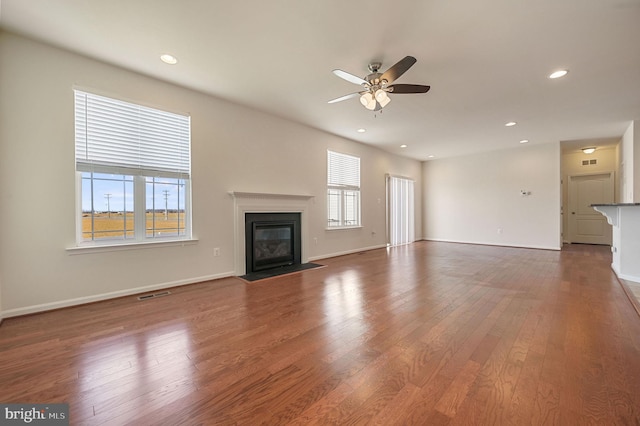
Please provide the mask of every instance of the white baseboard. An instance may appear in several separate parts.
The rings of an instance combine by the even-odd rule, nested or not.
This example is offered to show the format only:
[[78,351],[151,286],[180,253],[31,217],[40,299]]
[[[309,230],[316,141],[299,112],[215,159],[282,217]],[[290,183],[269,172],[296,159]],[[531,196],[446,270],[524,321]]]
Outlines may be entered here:
[[168,282],[116,291],[112,292],[94,295],[31,306],[7,310],[2,312],[0,319],[30,314],[79,305],[100,301],[126,296],[190,284],[234,276],[234,271],[223,273]]
[[[416,240],[413,242],[423,241],[446,242],[452,243],[467,244],[486,245],[502,247],[524,248],[531,249],[538,249],[560,251],[561,247],[542,246],[530,245],[515,245],[479,242],[474,242],[457,240],[437,239],[431,239],[421,238]],[[339,252],[317,256],[309,257],[308,261],[312,262],[318,260],[351,254],[375,249],[386,248],[386,243],[381,245],[378,245]]]
[[619,279],[621,279],[637,283],[640,283],[640,276],[631,275],[627,274],[620,273],[620,271],[613,265],[615,264],[611,264],[611,267],[614,272]]
[[382,248],[386,248],[386,243],[381,245],[371,246],[367,247],[350,250],[317,256],[309,257],[308,260],[312,262],[313,261],[330,258],[345,255],[367,251]]
[[561,247],[532,245],[526,245],[503,243],[487,242],[473,241],[451,240],[447,239],[443,239],[425,238],[424,241],[445,242],[465,244],[484,245],[503,247],[524,248],[533,249],[552,250],[557,251],[561,250]]
[[[224,273],[156,284],[147,286],[133,288],[112,292],[71,299],[7,310],[0,313],[0,322],[5,318],[31,314],[57,309],[90,303],[121,297],[174,287],[206,281],[229,277],[236,276],[235,271],[229,271]],[[386,244],[385,244],[322,255],[308,258],[308,261],[312,261],[381,248],[385,248]]]

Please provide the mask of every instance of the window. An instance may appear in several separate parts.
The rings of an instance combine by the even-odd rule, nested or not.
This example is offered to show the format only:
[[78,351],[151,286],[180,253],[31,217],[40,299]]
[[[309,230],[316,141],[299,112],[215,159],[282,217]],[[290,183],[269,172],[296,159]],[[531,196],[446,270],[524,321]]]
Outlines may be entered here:
[[79,215],[77,239],[79,243],[103,241],[111,243],[141,242],[152,239],[190,238],[190,117],[133,104],[76,90],[75,95],[75,150],[76,170],[80,184],[78,194]]
[[327,150],[328,154],[327,202],[328,210],[328,228],[351,227],[360,226],[360,158]]

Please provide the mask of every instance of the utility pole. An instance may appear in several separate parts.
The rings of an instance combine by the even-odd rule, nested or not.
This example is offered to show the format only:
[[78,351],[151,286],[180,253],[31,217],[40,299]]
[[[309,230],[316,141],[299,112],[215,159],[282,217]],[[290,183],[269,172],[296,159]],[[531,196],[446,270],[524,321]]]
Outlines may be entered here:
[[165,189],[164,191],[163,189],[163,193],[165,201],[165,220],[168,220],[168,199],[170,191]]
[[104,195],[107,200],[107,202],[108,218],[112,217],[110,215],[110,199],[112,196],[112,194],[110,193],[108,193]]

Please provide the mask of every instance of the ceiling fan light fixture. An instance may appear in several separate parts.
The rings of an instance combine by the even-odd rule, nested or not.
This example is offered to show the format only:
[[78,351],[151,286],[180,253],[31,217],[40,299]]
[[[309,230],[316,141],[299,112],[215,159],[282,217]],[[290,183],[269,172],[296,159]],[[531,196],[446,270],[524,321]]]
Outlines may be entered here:
[[375,98],[377,102],[382,106],[380,107],[385,107],[390,101],[390,99],[385,91],[381,89],[378,89],[375,93]]
[[592,154],[597,149],[594,147],[588,147],[586,148],[582,148],[582,152],[585,154]]
[[360,101],[362,105],[366,108],[370,110],[374,110],[376,106],[376,101],[373,96],[370,92],[366,92],[360,97]]
[[371,94],[372,93],[367,92],[363,94],[362,94],[360,98],[360,101],[362,105],[366,107],[370,102],[373,98]]
[[384,90],[380,89],[378,89],[375,93],[375,97],[378,102],[382,102],[386,99],[388,99],[388,95],[387,94]]
[[328,101],[328,103],[336,103],[348,99],[359,97],[361,104],[366,108],[372,111],[379,111],[390,102],[390,98],[387,93],[412,94],[429,92],[430,86],[414,84],[390,84],[396,80],[415,64],[417,60],[411,56],[406,56],[388,69],[383,73],[378,72],[382,63],[376,62],[369,63],[369,70],[371,73],[363,78],[358,77],[336,68],[332,71],[334,75],[347,81],[361,86],[360,91]]

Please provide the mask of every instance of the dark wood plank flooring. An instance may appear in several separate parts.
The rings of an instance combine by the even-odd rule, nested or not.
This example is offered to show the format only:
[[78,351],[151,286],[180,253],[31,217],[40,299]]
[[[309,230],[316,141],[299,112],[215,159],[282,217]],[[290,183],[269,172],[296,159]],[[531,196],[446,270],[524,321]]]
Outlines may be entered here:
[[327,267],[253,283],[231,278],[174,288],[170,296],[142,301],[129,297],[17,318],[6,319],[0,328],[0,402],[70,403],[72,425],[318,424],[441,425],[449,424],[640,425],[640,319],[611,270],[609,247],[567,246],[562,252],[430,242],[420,242],[405,246],[322,260]]

